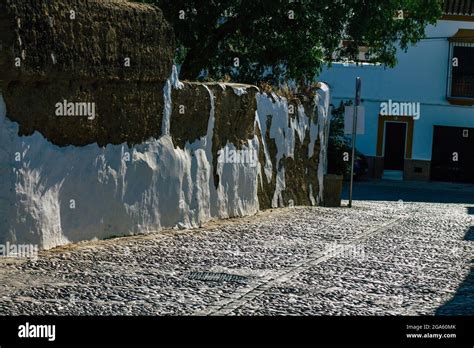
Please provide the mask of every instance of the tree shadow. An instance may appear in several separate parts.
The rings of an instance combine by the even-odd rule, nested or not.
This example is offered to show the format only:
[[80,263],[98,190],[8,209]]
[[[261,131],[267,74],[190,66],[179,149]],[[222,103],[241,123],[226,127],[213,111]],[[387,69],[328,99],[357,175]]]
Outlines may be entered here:
[[474,267],[471,266],[470,272],[463,282],[458,288],[455,294],[452,299],[451,299],[436,310],[435,315],[441,315],[445,316],[456,315],[474,315]]
[[470,241],[474,241],[474,226],[471,226],[471,227],[466,233],[464,237],[464,240]]
[[[447,302],[441,306],[436,310],[435,315],[449,316],[452,315],[474,315],[474,258],[471,262],[471,268],[469,273],[462,283],[461,283],[453,297]],[[471,243],[474,239],[474,226],[471,226],[464,236],[464,240],[471,241]]]

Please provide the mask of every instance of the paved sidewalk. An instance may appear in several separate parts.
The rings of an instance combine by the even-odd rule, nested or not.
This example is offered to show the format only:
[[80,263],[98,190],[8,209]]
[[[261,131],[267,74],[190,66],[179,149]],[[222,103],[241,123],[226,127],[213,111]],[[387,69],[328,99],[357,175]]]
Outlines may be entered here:
[[168,232],[73,245],[42,253],[37,261],[0,260],[0,313],[8,315],[38,314],[75,315],[373,315],[474,314],[471,265],[474,242],[469,238],[474,222],[470,204],[451,204],[372,201],[356,201],[353,209],[344,208],[298,207],[264,212],[256,216],[213,223],[199,230]]

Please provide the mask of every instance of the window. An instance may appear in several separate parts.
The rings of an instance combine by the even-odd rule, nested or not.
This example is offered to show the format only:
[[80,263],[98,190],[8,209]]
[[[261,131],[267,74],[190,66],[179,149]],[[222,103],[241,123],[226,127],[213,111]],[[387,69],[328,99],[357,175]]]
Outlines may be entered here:
[[447,90],[448,90],[448,100],[461,99],[474,99],[474,30],[460,29],[454,37],[450,38],[450,65]]
[[451,96],[456,97],[465,97],[474,98],[474,43],[469,46],[453,46],[453,57],[457,58],[457,67],[453,66],[452,73]]

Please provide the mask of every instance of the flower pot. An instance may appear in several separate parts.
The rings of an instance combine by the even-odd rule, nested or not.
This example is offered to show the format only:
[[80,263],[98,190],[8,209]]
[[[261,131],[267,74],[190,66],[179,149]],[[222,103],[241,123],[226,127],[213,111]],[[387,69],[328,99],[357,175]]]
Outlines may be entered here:
[[324,176],[324,185],[323,202],[323,206],[328,207],[341,207],[341,200],[343,181],[343,175],[328,174]]

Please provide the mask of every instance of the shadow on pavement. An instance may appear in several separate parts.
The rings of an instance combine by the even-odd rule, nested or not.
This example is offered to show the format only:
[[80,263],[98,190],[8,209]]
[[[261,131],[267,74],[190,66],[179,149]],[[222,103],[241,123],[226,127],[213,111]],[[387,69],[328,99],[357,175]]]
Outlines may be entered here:
[[[402,200],[406,202],[448,203],[469,204],[474,204],[474,185],[470,184],[459,184],[436,182],[393,181],[387,180],[372,180],[368,181],[355,181],[353,191],[353,200],[360,200],[383,201],[397,201]],[[349,185],[346,181],[343,188],[342,199],[349,199]],[[474,207],[467,207],[469,214],[474,214]]]
[[[437,309],[435,313],[437,315],[474,315],[474,258],[471,262],[471,267],[470,272],[458,288],[455,294],[452,299],[447,302]],[[464,236],[464,240],[470,241],[474,241],[474,226],[471,226]]]
[[435,315],[474,315],[474,267],[471,267],[470,273],[459,287],[456,292],[453,298],[444,304],[436,310]]
[[[369,181],[358,181],[354,182],[353,194],[353,200],[388,201],[395,201],[437,203],[457,203],[466,205],[466,214],[474,215],[474,185],[470,184],[459,184],[435,182],[420,182],[406,181],[373,180]],[[436,310],[435,315],[474,315],[474,260],[471,260],[471,268],[469,274],[459,286],[452,298]],[[474,226],[471,226],[466,232],[463,239],[472,243],[474,240]],[[349,183],[344,183],[342,199],[348,199],[349,193]]]
[[[467,232],[464,238],[464,240],[470,241],[474,241],[474,226],[471,226],[471,227]],[[473,290],[474,292],[474,289]]]

